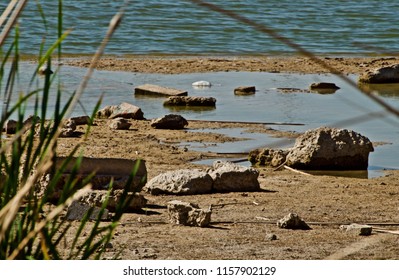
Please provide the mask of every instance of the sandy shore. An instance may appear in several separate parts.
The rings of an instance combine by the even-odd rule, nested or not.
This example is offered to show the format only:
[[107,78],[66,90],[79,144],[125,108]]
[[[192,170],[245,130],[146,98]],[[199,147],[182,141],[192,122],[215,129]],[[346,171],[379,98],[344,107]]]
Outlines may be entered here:
[[[399,192],[399,171],[385,171],[380,177],[369,179],[332,176],[309,176],[285,170],[278,171],[258,166],[260,174],[259,179],[262,191],[253,193],[233,193],[186,196],[154,196],[144,193],[149,205],[140,213],[128,213],[124,215],[106,254],[106,258],[112,258],[122,250],[121,259],[346,259],[399,259],[399,235],[379,233],[376,229],[369,237],[349,234],[339,229],[340,224],[361,223],[373,223],[377,229],[398,230],[399,222],[398,196]],[[84,156],[96,157],[141,158],[146,161],[149,179],[165,171],[189,168],[207,169],[206,165],[195,164],[199,160],[220,158],[220,154],[193,151],[182,146],[180,142],[215,143],[239,140],[218,133],[219,128],[233,128],[240,127],[245,130],[271,134],[275,137],[296,137],[296,134],[282,135],[264,125],[203,122],[191,122],[185,131],[158,130],[151,127],[149,120],[133,121],[130,130],[113,131],[109,128],[107,120],[96,120],[88,139],[72,138],[60,138],[58,149],[59,154],[67,154],[79,143]],[[250,71],[316,73],[330,72],[307,58],[229,57],[216,58],[202,57],[132,57],[128,58],[103,58],[97,69],[154,73],[174,73],[233,71]],[[168,223],[167,203],[174,199],[195,203],[204,208],[213,205],[212,226],[208,228],[201,228],[178,226]],[[398,58],[320,58],[327,63],[345,74],[358,74],[369,69],[399,62]],[[289,213],[296,213],[308,222],[312,222],[312,231],[298,231],[279,229],[275,222]],[[82,67],[89,66],[90,59],[66,59],[65,64]],[[214,129],[213,133],[201,133],[202,128]],[[269,236],[274,233],[278,238],[272,241]],[[85,131],[85,126],[79,126],[78,131]]]
[[[360,74],[368,70],[383,66],[399,63],[399,57],[372,57],[368,58],[326,57],[317,57],[317,61],[304,57],[236,57],[197,57],[183,56],[179,57],[167,56],[136,56],[123,58],[111,57],[104,57],[98,64],[97,69],[102,70],[108,70],[147,73],[175,74],[231,71],[266,72],[281,72],[302,73],[306,74],[315,73],[331,73],[333,69],[344,74]],[[71,58],[64,61],[65,64],[73,66],[86,67],[90,65],[90,58]],[[329,66],[326,69],[325,65]]]

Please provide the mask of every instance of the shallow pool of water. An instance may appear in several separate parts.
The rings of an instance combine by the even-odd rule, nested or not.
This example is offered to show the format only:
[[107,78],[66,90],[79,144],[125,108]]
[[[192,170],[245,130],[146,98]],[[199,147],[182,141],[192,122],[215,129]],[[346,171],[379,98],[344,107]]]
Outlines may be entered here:
[[[189,120],[213,120],[276,123],[268,126],[277,130],[302,132],[308,129],[324,126],[340,127],[354,130],[369,138],[374,142],[382,142],[388,144],[376,146],[374,152],[370,154],[369,164],[370,168],[387,169],[399,169],[399,119],[384,112],[381,107],[334,75],[309,75],[277,73],[229,72],[182,74],[176,75],[150,74],[102,71],[96,71],[78,105],[72,115],[90,114],[98,100],[102,95],[102,106],[129,102],[142,108],[145,118],[150,119],[176,112]],[[216,97],[216,108],[197,110],[163,107],[164,98],[152,98],[134,96],[134,88],[145,83],[154,84],[187,90],[190,96]],[[199,149],[222,152],[247,151],[253,147],[269,146],[280,141],[266,135],[253,134],[249,141],[207,146]],[[64,100],[72,94],[87,71],[81,68],[63,66],[60,70],[61,77],[60,84]],[[289,88],[308,89],[310,84],[315,82],[332,82],[341,88],[333,94],[322,94],[297,91],[285,93],[277,88]],[[375,94],[395,108],[399,109],[399,87],[392,85],[374,87]],[[236,96],[233,92],[237,86],[256,86],[256,94],[249,96]],[[19,89],[25,92],[31,75],[19,75]],[[198,89],[192,88],[192,83],[201,80],[210,81],[213,86],[209,88]],[[230,136],[248,137],[237,130],[223,131]],[[27,73],[33,73],[34,67],[26,62],[21,68]],[[34,99],[27,108],[28,112],[33,109]],[[35,85],[40,87],[44,80],[39,79]],[[55,89],[50,102],[55,103]],[[348,76],[355,81],[357,76]],[[302,124],[290,126],[289,123]],[[50,104],[49,113],[53,109]]]

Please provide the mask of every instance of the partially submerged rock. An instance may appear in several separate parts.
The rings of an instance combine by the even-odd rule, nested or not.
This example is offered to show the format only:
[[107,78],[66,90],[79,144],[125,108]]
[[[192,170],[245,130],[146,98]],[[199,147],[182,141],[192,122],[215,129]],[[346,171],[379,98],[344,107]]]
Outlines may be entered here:
[[359,76],[359,81],[361,83],[382,84],[385,83],[399,83],[399,64],[395,64],[390,66],[382,67],[375,69],[371,71],[368,71]]
[[193,88],[198,88],[196,89],[201,88],[199,89],[204,88],[208,88],[212,86],[212,84],[210,82],[206,81],[195,81],[197,82],[193,82],[192,85]]
[[162,96],[186,96],[188,95],[187,91],[172,88],[155,85],[149,84],[145,84],[135,88],[135,94],[138,95]]
[[369,153],[374,151],[372,143],[368,138],[350,130],[324,127],[316,129],[307,131],[296,140],[294,147],[290,149],[286,159],[286,165],[297,169],[312,170],[367,170]]
[[295,213],[290,213],[284,217],[277,222],[277,226],[281,228],[288,229],[296,229],[307,230],[311,229],[307,223],[303,220]]
[[151,126],[157,129],[184,129],[188,124],[187,120],[183,117],[181,115],[169,114],[151,121]]
[[213,186],[212,190],[215,192],[228,192],[251,191],[260,191],[260,186],[258,181],[259,171],[254,168],[250,168],[239,165],[231,162],[223,161],[216,161],[213,164],[213,168],[209,172],[209,173],[213,180]]
[[250,95],[255,94],[256,90],[256,87],[254,86],[241,86],[234,89],[234,94],[237,95]]
[[155,177],[148,182],[144,188],[145,191],[150,193],[154,195],[164,194],[187,195],[200,194],[204,194],[211,193],[213,181],[210,175],[203,171],[199,170],[191,170],[188,169],[184,170],[179,170],[166,172],[159,175]]
[[321,82],[317,83],[312,83],[309,88],[310,88],[311,91],[315,91],[319,93],[324,94],[334,93],[340,88],[333,83],[324,82]]
[[203,97],[183,96],[172,96],[174,97],[170,97],[164,102],[163,106],[200,106],[211,107],[215,107],[216,101],[216,99],[212,97]]
[[178,200],[174,200],[168,203],[168,212],[170,224],[171,223],[180,225],[191,226],[205,227],[209,226],[211,218],[211,213],[212,213],[210,209],[202,209],[196,204],[184,202]]

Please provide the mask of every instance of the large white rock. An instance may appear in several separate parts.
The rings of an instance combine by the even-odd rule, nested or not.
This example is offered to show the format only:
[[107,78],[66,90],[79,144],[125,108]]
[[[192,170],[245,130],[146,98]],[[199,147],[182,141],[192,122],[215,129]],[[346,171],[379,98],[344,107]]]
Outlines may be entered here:
[[363,136],[358,133],[351,130],[323,127],[316,129],[307,131],[297,139],[293,148],[291,148],[286,158],[286,165],[297,169],[314,170],[365,170],[368,166],[368,157],[370,152],[374,151],[372,143],[367,137]]

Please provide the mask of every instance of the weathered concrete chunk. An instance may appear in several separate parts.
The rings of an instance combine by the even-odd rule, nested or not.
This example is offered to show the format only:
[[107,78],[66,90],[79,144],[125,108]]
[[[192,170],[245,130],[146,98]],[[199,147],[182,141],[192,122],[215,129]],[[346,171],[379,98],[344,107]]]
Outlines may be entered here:
[[99,118],[109,118],[112,114],[114,110],[116,107],[116,105],[108,105],[98,111],[97,110],[96,117]]
[[340,228],[341,230],[345,230],[347,232],[352,233],[358,235],[367,236],[371,235],[372,231],[372,227],[371,226],[358,224],[352,223],[354,224],[346,225],[341,225]]
[[96,219],[105,220],[109,220],[109,210],[105,209],[100,217],[99,216],[101,209],[100,207],[92,206],[91,206],[87,204],[76,201],[75,201],[71,203],[72,204],[68,207],[67,212],[65,218],[67,220],[82,220],[84,216],[88,213],[91,208],[92,212],[89,217],[90,220],[98,220]]
[[109,127],[114,130],[128,130],[130,128],[131,124],[127,119],[121,118],[114,118],[116,119],[112,119],[109,124]]
[[185,170],[179,170],[166,172],[159,175],[153,178],[145,185],[144,189],[145,191],[154,195],[165,194],[185,195],[204,194],[211,193],[213,181],[210,175],[203,171],[197,170]]
[[[114,190],[127,188],[128,191],[135,192],[139,192],[145,184],[147,179],[147,170],[144,160],[133,160],[114,158],[91,158],[83,157],[79,168],[74,176],[75,179],[79,182],[85,179],[94,172],[95,174],[90,181],[93,190],[109,190],[111,180],[113,181],[112,188]],[[57,201],[61,194],[65,184],[71,174],[78,159],[73,157],[66,165],[63,173],[57,183],[57,185],[49,198],[50,201]],[[51,179],[54,176],[51,172],[44,175],[39,181],[35,190],[38,196],[45,194]],[[58,157],[55,161],[55,165],[54,170],[60,170],[61,166],[63,166],[67,159],[64,157]],[[127,185],[129,177],[133,170],[137,170],[131,183]]]
[[211,213],[212,213],[210,209],[201,209],[198,205],[191,203],[184,202],[176,200],[174,200],[168,203],[168,211],[169,219],[170,223],[189,226],[194,226],[205,227],[209,226],[211,219]]
[[180,115],[170,114],[164,116],[160,118],[155,119],[151,121],[151,126],[157,129],[184,129],[184,127],[188,125],[188,123],[186,119]]
[[170,97],[164,102],[163,106],[202,106],[215,107],[216,101],[216,99],[212,97],[202,97],[182,96],[172,96],[174,97]]
[[281,228],[288,229],[296,229],[307,230],[311,229],[308,224],[304,221],[295,213],[290,213],[278,221],[277,222],[277,226]]
[[253,164],[264,166],[277,167],[285,163],[286,159],[286,157],[289,152],[288,150],[282,150],[280,149],[276,150],[268,148],[264,148],[266,149],[258,149],[254,150],[249,153],[249,161]]
[[135,88],[135,94],[138,95],[142,95],[163,96],[186,96],[188,95],[187,91],[172,88],[155,85],[149,84],[145,84]]
[[294,168],[308,170],[363,170],[368,168],[368,157],[370,152],[374,151],[372,143],[368,138],[350,130],[322,127],[317,129],[307,131],[296,140],[294,147],[290,149],[286,159],[286,165]]
[[361,83],[380,84],[387,83],[399,83],[399,64],[389,66],[385,67],[377,68],[371,71],[368,71],[359,76],[359,81]]
[[[89,192],[80,199],[80,202],[88,205],[93,206],[101,207],[104,202],[107,198],[108,190],[95,190]],[[128,192],[126,199],[129,203],[126,206],[126,211],[131,212],[138,211],[145,207],[147,203],[147,199],[141,194],[132,192]],[[106,208],[110,211],[114,211],[121,202],[121,198],[124,190],[115,190],[111,192],[111,193],[108,199],[108,203]]]
[[237,95],[250,95],[255,94],[256,90],[256,87],[254,86],[242,86],[234,89],[234,94]]
[[212,190],[215,192],[227,192],[250,191],[256,191],[260,190],[260,186],[258,180],[259,173],[256,169],[252,168],[245,167],[231,162],[223,161],[215,161],[213,164],[213,168],[208,172],[214,181]]

